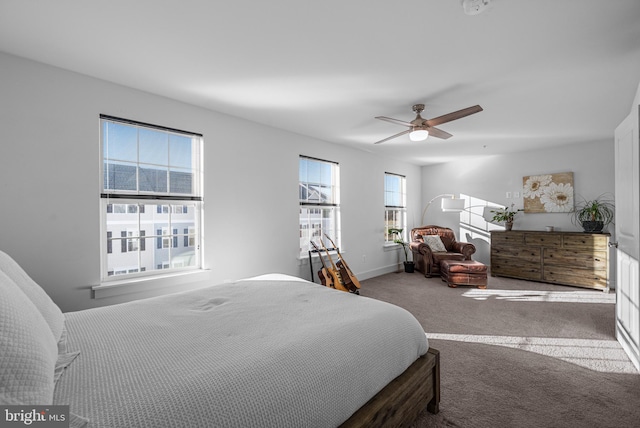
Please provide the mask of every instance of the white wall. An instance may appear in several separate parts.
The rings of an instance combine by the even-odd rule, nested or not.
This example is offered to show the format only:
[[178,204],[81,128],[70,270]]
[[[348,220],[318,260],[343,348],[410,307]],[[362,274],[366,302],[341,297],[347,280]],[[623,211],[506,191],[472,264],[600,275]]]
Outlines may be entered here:
[[[13,56],[0,53],[0,94],[0,204],[0,249],[14,257],[64,311],[100,306],[178,290],[177,287],[94,300],[90,287],[99,283],[100,257],[99,190],[99,114],[106,114],[204,134],[205,179],[204,188],[205,266],[211,269],[211,283],[271,272],[278,272],[309,277],[309,266],[298,258],[298,156],[302,154],[339,162],[341,167],[342,250],[353,271],[361,279],[396,270],[399,252],[383,250],[383,177],[385,171],[407,175],[409,221],[419,217],[421,192],[420,167],[279,130]],[[182,289],[203,285],[187,284]]]
[[[479,157],[471,161],[463,161],[422,167],[422,197],[423,203],[442,193],[464,194],[501,205],[509,206],[514,202],[516,208],[523,208],[522,188],[524,176],[552,173],[574,172],[574,197],[578,201],[584,198],[589,200],[607,192],[612,200],[614,193],[614,148],[613,135],[610,140],[583,144],[559,146],[552,149],[483,157]],[[515,216],[514,230],[545,230],[545,226],[553,226],[560,231],[581,231],[581,228],[572,224],[570,215],[565,213],[520,213]],[[428,209],[426,223],[443,225],[459,231],[459,213],[442,213],[435,201]],[[474,258],[489,265],[489,245],[486,239],[484,243],[477,239],[472,241],[478,247],[478,254]],[[506,199],[506,192],[520,192],[520,198]],[[458,236],[458,240],[464,241],[465,236]],[[613,233],[613,227],[609,225],[609,232]]]

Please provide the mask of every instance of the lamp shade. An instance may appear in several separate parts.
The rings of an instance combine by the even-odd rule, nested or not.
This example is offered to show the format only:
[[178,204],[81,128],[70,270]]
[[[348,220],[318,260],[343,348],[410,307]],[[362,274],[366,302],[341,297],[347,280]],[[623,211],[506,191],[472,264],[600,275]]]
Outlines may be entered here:
[[443,212],[460,212],[464,210],[465,204],[465,200],[463,199],[447,198],[442,199],[441,208]]
[[409,137],[411,141],[422,141],[427,139],[429,135],[429,133],[427,129],[422,127],[414,127],[414,129],[410,132]]

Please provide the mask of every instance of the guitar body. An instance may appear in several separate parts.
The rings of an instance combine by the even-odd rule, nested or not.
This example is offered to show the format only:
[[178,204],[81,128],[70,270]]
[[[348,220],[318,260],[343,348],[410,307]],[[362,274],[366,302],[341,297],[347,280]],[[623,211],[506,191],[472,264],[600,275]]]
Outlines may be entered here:
[[357,278],[356,277],[352,272],[348,266],[344,262],[345,266],[345,270],[347,271],[348,278],[349,277],[351,282],[356,289],[360,289],[362,287],[361,286]]
[[317,273],[322,285],[324,286],[328,285],[326,283],[326,277],[325,277],[323,272],[322,269],[317,272]]
[[353,281],[349,272],[341,259],[336,262],[336,267],[338,268],[344,287],[353,292],[359,288]]
[[349,289],[343,285],[343,282],[339,272],[337,269],[329,268],[329,272],[332,277],[333,283],[333,288],[334,288],[341,291],[349,291]]
[[327,269],[323,267],[322,269],[318,271],[318,276],[320,279],[322,285],[324,286],[333,287],[333,281],[331,276],[327,271]]

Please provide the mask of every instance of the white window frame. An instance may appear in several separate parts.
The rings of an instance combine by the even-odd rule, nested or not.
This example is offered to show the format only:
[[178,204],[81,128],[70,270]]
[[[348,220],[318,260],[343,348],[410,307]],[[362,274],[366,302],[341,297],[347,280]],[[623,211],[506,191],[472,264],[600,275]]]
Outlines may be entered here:
[[[203,136],[199,134],[100,114],[100,164],[99,168],[100,190],[100,224],[101,284],[131,280],[160,278],[169,274],[191,273],[203,270],[202,253],[203,231],[202,223],[203,199],[202,181],[203,175],[202,160]],[[171,192],[171,171],[179,169],[172,167],[170,158],[167,162],[167,191],[122,190],[109,188],[105,183],[105,146],[106,142],[104,133],[105,123],[115,123],[119,125],[185,137],[191,138],[191,171],[192,188],[190,193]],[[173,263],[156,260],[149,266],[142,265],[140,244],[130,247],[130,239],[147,239],[144,252],[156,252],[156,230],[139,236],[130,236],[130,225],[127,229],[127,248],[135,248],[138,255],[138,266],[113,266],[109,269],[108,257],[113,255],[108,253],[107,232],[112,232],[108,225],[107,205],[113,204],[113,212],[116,205],[125,205],[124,213],[118,215],[137,217],[138,231],[148,230],[143,225],[139,207],[135,213],[129,211],[129,205],[146,205],[145,213],[156,213],[157,205],[174,207],[162,208],[162,212],[170,218],[181,214],[186,206],[191,207],[194,231],[194,246],[189,248],[195,253],[193,257],[194,262],[188,266],[178,266],[185,263]],[[120,233],[112,233],[112,253],[120,250]],[[137,146],[138,161],[132,163],[136,168],[136,187],[139,187],[139,169],[145,165],[139,159],[140,150]],[[177,227],[178,219],[174,222],[169,220],[168,232]],[[178,232],[178,244],[181,245],[183,233]],[[168,269],[156,269],[161,262]],[[168,237],[170,246],[173,242],[173,233]],[[167,149],[170,157],[170,144]],[[129,219],[128,224],[136,221]],[[183,225],[177,229],[182,231]]]
[[[407,214],[406,203],[407,199],[406,194],[406,176],[399,174],[388,172],[384,172],[384,201],[385,205],[384,230],[384,241],[385,245],[395,245],[394,240],[398,236],[387,233],[390,228],[403,229],[402,238],[406,243],[407,239]],[[399,190],[389,185],[394,181],[399,185]]]
[[[327,248],[332,248],[331,243],[325,238],[325,234],[332,238],[336,246],[340,247],[341,238],[340,227],[340,168],[337,162],[299,155],[299,233],[300,239],[299,258],[306,258],[312,248],[310,243],[311,239],[320,246],[320,238]],[[308,174],[309,166],[329,172],[327,174],[323,174],[319,182]],[[306,173],[304,170],[306,164]]]

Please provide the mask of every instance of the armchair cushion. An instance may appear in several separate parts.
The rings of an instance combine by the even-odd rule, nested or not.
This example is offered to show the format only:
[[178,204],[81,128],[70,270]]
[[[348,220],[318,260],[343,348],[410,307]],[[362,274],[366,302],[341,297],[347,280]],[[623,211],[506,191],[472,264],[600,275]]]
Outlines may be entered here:
[[[453,230],[449,228],[434,225],[430,225],[412,229],[410,247],[412,252],[416,270],[423,273],[428,277],[435,275],[440,275],[440,262],[443,260],[471,260],[471,256],[476,252],[475,245],[464,242],[457,242]],[[437,251],[436,248],[438,239],[444,248],[444,251]]]

